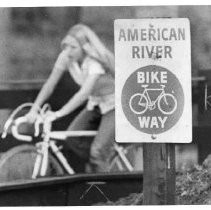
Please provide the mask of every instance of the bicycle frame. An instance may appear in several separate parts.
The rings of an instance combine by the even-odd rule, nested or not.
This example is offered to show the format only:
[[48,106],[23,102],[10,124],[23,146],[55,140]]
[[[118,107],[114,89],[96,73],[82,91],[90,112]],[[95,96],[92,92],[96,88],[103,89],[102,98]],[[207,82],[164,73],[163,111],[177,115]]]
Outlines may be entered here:
[[[154,88],[149,88],[145,87],[143,93],[141,94],[145,95],[148,101],[148,106],[150,109],[154,109],[152,108],[156,106],[155,105],[160,98],[165,94],[164,87],[166,87],[162,85],[161,88],[158,89]],[[156,98],[156,100],[152,101],[149,95],[149,91],[161,91],[161,92]]]

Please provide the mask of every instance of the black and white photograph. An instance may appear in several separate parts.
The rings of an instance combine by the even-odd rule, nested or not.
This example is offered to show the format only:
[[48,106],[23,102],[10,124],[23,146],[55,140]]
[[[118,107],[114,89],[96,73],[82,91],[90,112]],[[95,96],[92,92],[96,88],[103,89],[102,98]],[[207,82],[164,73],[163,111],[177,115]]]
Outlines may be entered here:
[[112,206],[211,205],[211,5],[87,5],[78,4],[59,6],[50,5],[22,6],[0,6],[0,207],[41,206]]

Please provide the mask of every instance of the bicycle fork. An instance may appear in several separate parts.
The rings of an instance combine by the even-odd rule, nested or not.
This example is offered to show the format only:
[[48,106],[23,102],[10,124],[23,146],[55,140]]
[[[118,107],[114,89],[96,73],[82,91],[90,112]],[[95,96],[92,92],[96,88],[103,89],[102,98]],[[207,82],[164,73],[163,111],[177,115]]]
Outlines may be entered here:
[[38,143],[38,149],[37,151],[38,153],[36,157],[34,166],[32,175],[32,179],[36,179],[40,171],[40,176],[45,176],[47,171],[48,163],[48,146],[49,148],[48,142],[41,142],[43,143]]
[[32,175],[32,179],[36,179],[39,173],[40,173],[40,176],[45,176],[47,172],[49,157],[49,146],[52,150],[52,151],[58,159],[68,174],[72,174],[76,173],[74,171],[69,165],[66,159],[60,151],[59,149],[53,141],[48,141],[50,142],[46,142],[38,143],[38,153],[36,157],[36,158]]
[[50,141],[50,146],[53,152],[60,162],[64,168],[68,173],[69,174],[75,174],[74,170],[70,167],[66,159],[62,153],[61,154],[60,150],[56,145],[54,141]]

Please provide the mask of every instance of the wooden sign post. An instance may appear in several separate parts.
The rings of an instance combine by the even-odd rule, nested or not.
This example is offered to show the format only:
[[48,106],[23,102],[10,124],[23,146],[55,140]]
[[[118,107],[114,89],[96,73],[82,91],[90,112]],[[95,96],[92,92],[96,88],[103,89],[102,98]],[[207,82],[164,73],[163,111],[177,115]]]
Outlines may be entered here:
[[143,201],[143,205],[171,205],[175,204],[175,148],[174,144],[163,144],[144,144],[143,149],[144,166],[143,191],[144,196]]
[[144,173],[144,182],[143,186],[144,198],[144,204],[148,205],[165,204],[175,204],[175,158],[174,143],[190,143],[192,140],[192,111],[191,88],[191,67],[190,24],[188,19],[184,18],[155,18],[153,19],[123,19],[115,20],[115,96],[116,118],[116,141],[124,143],[133,142],[144,143],[143,153]]

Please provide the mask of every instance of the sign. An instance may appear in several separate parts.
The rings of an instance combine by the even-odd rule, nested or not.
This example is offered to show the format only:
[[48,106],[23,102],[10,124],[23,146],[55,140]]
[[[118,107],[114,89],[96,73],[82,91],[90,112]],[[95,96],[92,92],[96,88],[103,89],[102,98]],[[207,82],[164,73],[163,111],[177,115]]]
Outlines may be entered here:
[[115,20],[115,69],[116,73],[115,77],[116,129],[116,140],[119,142],[138,142],[171,143],[187,143],[192,141],[192,111],[191,88],[191,61],[190,38],[190,25],[188,19],[182,18],[160,18],[156,19],[123,19]]

